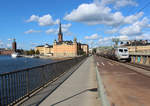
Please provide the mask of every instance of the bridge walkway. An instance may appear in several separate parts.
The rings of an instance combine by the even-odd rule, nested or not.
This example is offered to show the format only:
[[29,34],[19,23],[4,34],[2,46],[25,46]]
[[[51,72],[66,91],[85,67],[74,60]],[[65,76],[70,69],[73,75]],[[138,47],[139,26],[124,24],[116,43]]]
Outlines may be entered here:
[[[94,59],[91,55],[91,57],[88,57],[86,61],[82,64],[80,66],[77,70],[71,73],[71,70],[70,72],[71,76],[67,79],[57,88],[53,92],[51,91],[52,87],[52,86],[45,88],[46,90],[39,93],[21,105],[24,106],[37,106],[37,102],[39,106],[100,106],[100,102],[98,96],[97,88],[96,73],[95,68]],[[46,94],[49,93],[49,94],[43,101],[39,103],[39,99],[43,96],[40,96],[46,93]],[[61,78],[52,85],[57,85],[65,79]],[[66,75],[67,77],[67,74]],[[51,92],[53,93],[50,93]]]
[[95,70],[94,61],[93,57],[89,57],[72,75],[72,76],[67,79],[64,83],[43,101],[40,105],[41,106],[99,106],[100,104],[98,98],[97,88],[96,75]]

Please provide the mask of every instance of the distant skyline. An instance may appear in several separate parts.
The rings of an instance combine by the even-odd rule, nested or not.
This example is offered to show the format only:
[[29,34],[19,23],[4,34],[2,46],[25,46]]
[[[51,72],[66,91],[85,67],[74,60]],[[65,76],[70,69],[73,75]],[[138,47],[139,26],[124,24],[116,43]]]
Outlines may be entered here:
[[57,41],[58,25],[60,19],[62,24],[63,38],[65,40],[73,40],[74,37],[77,37],[77,41],[82,43],[86,43],[93,47],[100,46],[109,46],[112,44],[111,39],[116,37],[122,40],[145,39],[150,40],[150,18],[149,14],[150,6],[150,1],[144,0],[0,0],[0,11],[1,15],[0,22],[0,48],[7,47],[11,47],[12,39],[15,38],[17,42],[18,48],[29,49],[33,48],[36,46],[46,44],[44,43],[52,44],[56,38]]

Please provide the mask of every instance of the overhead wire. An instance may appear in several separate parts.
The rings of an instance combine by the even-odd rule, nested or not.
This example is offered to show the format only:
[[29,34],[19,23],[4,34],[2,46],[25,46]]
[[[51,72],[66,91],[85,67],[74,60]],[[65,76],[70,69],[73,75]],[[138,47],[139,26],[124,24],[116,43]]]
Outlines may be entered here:
[[141,11],[147,7],[150,3],[150,1],[143,6],[145,7],[143,7],[136,12],[137,13],[141,12]]

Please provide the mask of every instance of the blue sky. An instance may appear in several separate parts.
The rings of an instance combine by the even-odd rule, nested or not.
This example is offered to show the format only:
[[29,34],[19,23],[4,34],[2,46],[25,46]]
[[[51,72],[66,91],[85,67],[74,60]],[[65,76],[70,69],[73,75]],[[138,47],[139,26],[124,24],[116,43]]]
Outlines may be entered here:
[[142,11],[138,11],[145,6],[149,2],[146,0],[0,0],[0,33],[0,47],[11,47],[11,39],[15,38],[18,44],[18,48],[28,49],[33,48],[38,45],[45,44],[45,43],[52,44],[55,38],[57,41],[57,33],[59,20],[61,19],[62,27],[64,36],[64,40],[73,40],[74,37],[77,37],[77,40],[83,43],[86,43],[93,47],[110,45],[112,44],[111,39],[116,37],[123,41],[135,39],[150,39],[149,32],[150,25],[149,20],[149,14],[150,5],[146,6]]

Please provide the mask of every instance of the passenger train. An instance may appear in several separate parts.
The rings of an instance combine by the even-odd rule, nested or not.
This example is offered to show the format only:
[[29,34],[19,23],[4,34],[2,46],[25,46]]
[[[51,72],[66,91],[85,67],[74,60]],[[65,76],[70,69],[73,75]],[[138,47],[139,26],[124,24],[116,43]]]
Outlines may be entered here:
[[119,61],[121,61],[125,62],[130,61],[130,56],[129,55],[128,48],[122,47],[117,47],[119,48],[115,48],[108,50],[104,51],[100,53],[97,54],[107,58]]

